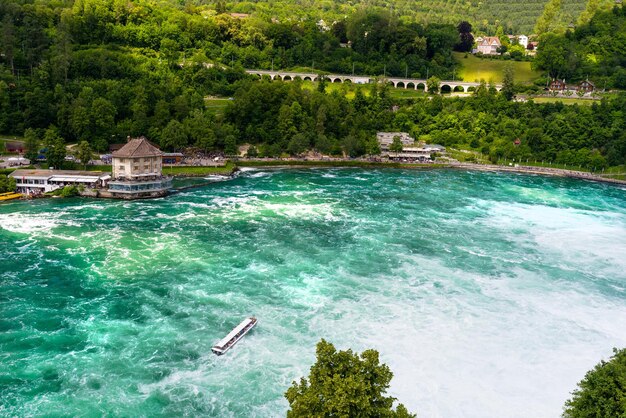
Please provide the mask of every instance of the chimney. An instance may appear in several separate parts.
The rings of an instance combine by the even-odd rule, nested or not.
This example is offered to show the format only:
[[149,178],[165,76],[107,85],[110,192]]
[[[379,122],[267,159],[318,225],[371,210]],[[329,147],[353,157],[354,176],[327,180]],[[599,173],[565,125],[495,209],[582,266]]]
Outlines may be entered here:
[[129,136],[131,135],[127,136],[127,143],[131,141],[131,136]]

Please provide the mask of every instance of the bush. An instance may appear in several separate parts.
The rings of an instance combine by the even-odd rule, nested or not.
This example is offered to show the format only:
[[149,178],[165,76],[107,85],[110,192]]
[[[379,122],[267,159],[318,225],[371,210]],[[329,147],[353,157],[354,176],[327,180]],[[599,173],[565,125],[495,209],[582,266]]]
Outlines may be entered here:
[[614,354],[608,362],[602,361],[586,374],[582,381],[578,383],[578,388],[572,394],[572,398],[565,403],[563,418],[581,418],[586,417],[609,418],[622,417],[626,416],[626,349],[619,350],[614,348]]
[[82,186],[69,185],[59,189],[58,189],[50,193],[50,194],[54,196],[67,197],[71,197],[78,196],[80,192],[80,191],[84,190]]

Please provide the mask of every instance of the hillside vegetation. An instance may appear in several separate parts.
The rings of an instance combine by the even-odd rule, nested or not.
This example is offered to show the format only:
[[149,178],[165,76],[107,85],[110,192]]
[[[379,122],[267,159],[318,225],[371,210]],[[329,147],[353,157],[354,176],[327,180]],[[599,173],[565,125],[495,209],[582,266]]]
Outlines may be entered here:
[[[230,11],[250,14],[267,19],[291,20],[308,18],[323,19],[328,23],[343,19],[345,15],[353,13],[362,6],[377,7],[389,11],[403,20],[425,24],[435,22],[450,23],[454,24],[467,19],[478,31],[493,35],[498,25],[503,26],[508,33],[532,33],[538,18],[543,12],[547,0],[531,0],[523,2],[508,0],[458,0],[408,1],[402,0],[312,1],[280,0],[269,2],[236,1],[228,4]],[[576,21],[586,6],[586,0],[562,0],[554,23],[563,28]]]
[[[358,9],[328,29],[317,25],[314,20],[297,20],[297,15],[315,4],[307,3],[290,18],[270,19],[229,15],[234,6],[217,3],[199,5],[147,0],[80,0],[53,3],[6,0],[0,4],[0,134],[24,136],[28,150],[43,142],[48,160],[55,168],[64,162],[66,143],[82,144],[95,151],[106,151],[111,143],[120,143],[128,136],[146,136],[166,150],[182,150],[191,146],[204,151],[235,154],[240,144],[254,144],[253,152],[260,156],[299,155],[311,148],[325,154],[358,156],[378,153],[377,131],[407,131],[423,141],[480,151],[495,161],[504,158],[537,159],[597,168],[626,162],[623,94],[588,106],[511,102],[519,83],[535,77],[525,62],[468,58],[461,69],[452,51],[472,48],[466,37],[473,29],[465,22],[457,26],[433,21],[422,25],[402,16],[398,10]],[[546,72],[562,74],[582,51],[595,56],[576,72],[586,69],[593,75],[607,74],[607,87],[617,86],[623,71],[623,8],[600,12],[573,32],[546,32],[534,64]],[[396,76],[429,77],[429,94],[377,85],[355,86],[260,80],[245,73],[244,68],[313,68],[319,71]],[[483,85],[470,97],[444,99],[434,94],[440,81],[460,75],[467,79],[499,79],[499,71],[510,62],[514,68],[502,80],[502,93]],[[549,8],[545,22],[552,22],[557,14]],[[483,74],[473,77],[462,72],[479,69]],[[594,48],[593,37],[603,40],[603,46]],[[343,6],[340,2],[327,12],[337,13]]]

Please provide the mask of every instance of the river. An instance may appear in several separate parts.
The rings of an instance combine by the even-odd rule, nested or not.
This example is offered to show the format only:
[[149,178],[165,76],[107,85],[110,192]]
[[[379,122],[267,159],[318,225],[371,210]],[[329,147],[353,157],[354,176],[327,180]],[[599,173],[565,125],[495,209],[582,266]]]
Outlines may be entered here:
[[[283,394],[293,380],[305,375],[315,358],[315,344],[323,337],[342,349],[377,349],[394,374],[389,393],[421,417],[558,417],[566,399],[584,374],[615,347],[626,347],[626,192],[624,188],[576,180],[512,174],[435,170],[292,169],[246,171],[235,179],[183,191],[161,199],[131,202],[77,198],[24,201],[0,205],[0,416],[58,415],[267,417],[284,415],[288,406]],[[249,314],[259,318],[258,326],[223,357],[213,356],[209,348]]]

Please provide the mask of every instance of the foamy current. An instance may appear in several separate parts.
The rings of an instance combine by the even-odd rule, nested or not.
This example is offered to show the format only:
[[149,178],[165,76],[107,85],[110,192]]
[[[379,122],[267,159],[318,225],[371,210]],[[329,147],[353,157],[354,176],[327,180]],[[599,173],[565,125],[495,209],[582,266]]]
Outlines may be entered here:
[[[79,199],[55,199],[0,204],[0,416],[62,415],[267,417],[284,415],[288,404],[282,395],[293,381],[306,374],[314,359],[315,343],[324,337],[340,348],[377,349],[394,374],[390,393],[421,417],[558,417],[575,384],[601,359],[610,356],[612,347],[626,347],[626,192],[619,188],[587,182],[517,175],[447,171],[327,169],[321,170],[248,170],[235,179],[183,191],[163,199],[132,202]],[[209,348],[247,315],[256,315],[260,324],[225,356],[214,357]]]

